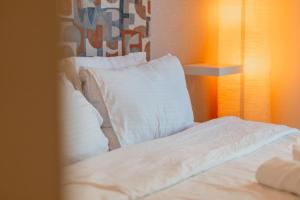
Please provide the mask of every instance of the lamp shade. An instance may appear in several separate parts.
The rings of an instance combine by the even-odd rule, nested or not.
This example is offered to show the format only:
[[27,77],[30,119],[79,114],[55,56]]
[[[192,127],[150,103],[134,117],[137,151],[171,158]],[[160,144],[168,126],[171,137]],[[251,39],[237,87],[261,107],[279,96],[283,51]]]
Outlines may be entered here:
[[270,34],[270,10],[269,1],[265,0],[218,0],[218,9],[217,48],[216,62],[221,65],[226,64],[239,64],[243,66],[243,74],[219,78],[218,83],[218,116],[227,116],[229,115],[240,116],[246,119],[266,122],[270,121],[271,112],[270,111],[270,72],[271,68],[270,55],[270,42],[269,38]]

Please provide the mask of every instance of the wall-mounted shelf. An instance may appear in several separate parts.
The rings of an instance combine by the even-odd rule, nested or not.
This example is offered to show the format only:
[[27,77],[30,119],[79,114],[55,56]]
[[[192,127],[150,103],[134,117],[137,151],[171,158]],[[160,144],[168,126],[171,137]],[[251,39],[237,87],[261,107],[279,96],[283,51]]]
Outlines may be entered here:
[[223,65],[217,66],[219,65],[198,64],[193,64],[189,65],[186,65],[184,66],[184,70],[186,75],[205,76],[223,76],[235,74],[238,74],[242,72],[242,66],[238,65]]

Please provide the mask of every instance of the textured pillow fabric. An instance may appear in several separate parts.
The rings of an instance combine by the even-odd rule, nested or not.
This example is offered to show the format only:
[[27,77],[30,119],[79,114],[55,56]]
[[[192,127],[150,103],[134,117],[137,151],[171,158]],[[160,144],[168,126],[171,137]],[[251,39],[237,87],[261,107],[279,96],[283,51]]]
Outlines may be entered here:
[[103,118],[102,130],[108,139],[109,141],[109,149],[112,150],[119,148],[120,146],[118,139],[114,133],[114,131],[112,127],[109,115],[101,93],[101,89],[99,87],[95,78],[90,72],[89,70],[82,68],[81,67],[79,74],[80,78],[82,82],[82,91],[87,100],[97,109]]
[[93,57],[93,59],[88,62],[84,62],[84,58],[76,58],[76,66],[81,67],[79,71],[79,78],[82,84],[81,87],[83,93],[89,102],[97,109],[104,120],[102,126],[105,134],[109,140],[109,144],[110,150],[116,149],[116,148],[120,147],[119,143],[114,133],[107,111],[105,104],[104,104],[102,95],[94,77],[85,69],[95,68],[102,69],[106,69],[110,70],[124,68],[131,66],[135,66],[141,64],[146,63],[146,52],[140,52],[138,53],[133,53],[126,56],[121,56],[108,58],[102,57]]
[[59,62],[60,69],[65,73],[67,77],[72,83],[77,90],[82,90],[81,82],[78,76],[78,72],[80,67],[85,66],[83,67],[93,68],[110,69],[114,69],[136,65],[147,62],[146,61],[146,53],[144,52],[138,52],[136,53],[132,53],[125,56],[107,57],[71,57],[63,59]]
[[103,120],[96,109],[89,103],[87,101],[81,92],[75,90],[70,82],[64,77],[62,77],[60,82],[61,92],[61,107],[62,105],[61,119],[63,135],[63,141],[62,145],[63,153],[63,160],[65,165],[74,163],[101,153],[108,151],[108,140],[104,135],[101,129],[101,125]]
[[89,71],[90,68],[81,68],[79,72],[79,76],[82,83],[82,91],[87,100],[98,110],[104,121],[103,120],[102,128],[110,128],[112,127],[107,111],[105,104],[104,104],[102,95],[98,85],[96,82],[95,78]]
[[121,70],[113,70],[91,69],[87,70],[94,78],[102,96],[114,131],[122,147],[170,135],[183,130],[192,126],[194,121],[190,98],[186,86],[184,72],[180,63],[176,57],[168,55],[145,64]]

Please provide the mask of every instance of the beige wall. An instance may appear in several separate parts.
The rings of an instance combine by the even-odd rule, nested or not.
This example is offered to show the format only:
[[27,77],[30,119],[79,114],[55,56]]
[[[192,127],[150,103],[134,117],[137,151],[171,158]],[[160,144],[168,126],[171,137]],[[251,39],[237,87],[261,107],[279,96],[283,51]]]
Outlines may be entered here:
[[274,122],[286,124],[295,127],[300,128],[300,55],[300,0],[287,0],[285,1],[275,1],[274,10],[273,35],[273,40],[272,85],[272,114]]
[[198,62],[196,61],[201,61],[201,53],[203,46],[203,40],[204,30],[201,16],[204,0],[153,0],[152,3],[151,34],[151,41],[152,43],[151,48],[152,58],[156,58],[166,54],[167,53],[171,53],[178,56],[184,64]]

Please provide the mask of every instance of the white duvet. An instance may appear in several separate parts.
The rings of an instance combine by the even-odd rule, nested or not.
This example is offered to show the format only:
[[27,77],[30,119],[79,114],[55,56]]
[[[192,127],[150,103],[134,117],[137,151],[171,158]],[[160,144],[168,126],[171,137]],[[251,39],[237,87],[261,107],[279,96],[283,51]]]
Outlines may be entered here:
[[244,121],[238,118],[232,117],[227,117],[204,123],[172,136],[121,149],[95,157],[65,168],[65,177],[63,181],[65,198],[69,200],[83,200],[87,199],[91,200],[110,199],[116,200],[121,199],[135,199],[148,198],[168,191],[190,181],[194,177],[200,176],[204,172],[229,160],[236,159],[251,153],[270,143],[292,134],[298,134],[298,130],[282,126]]

